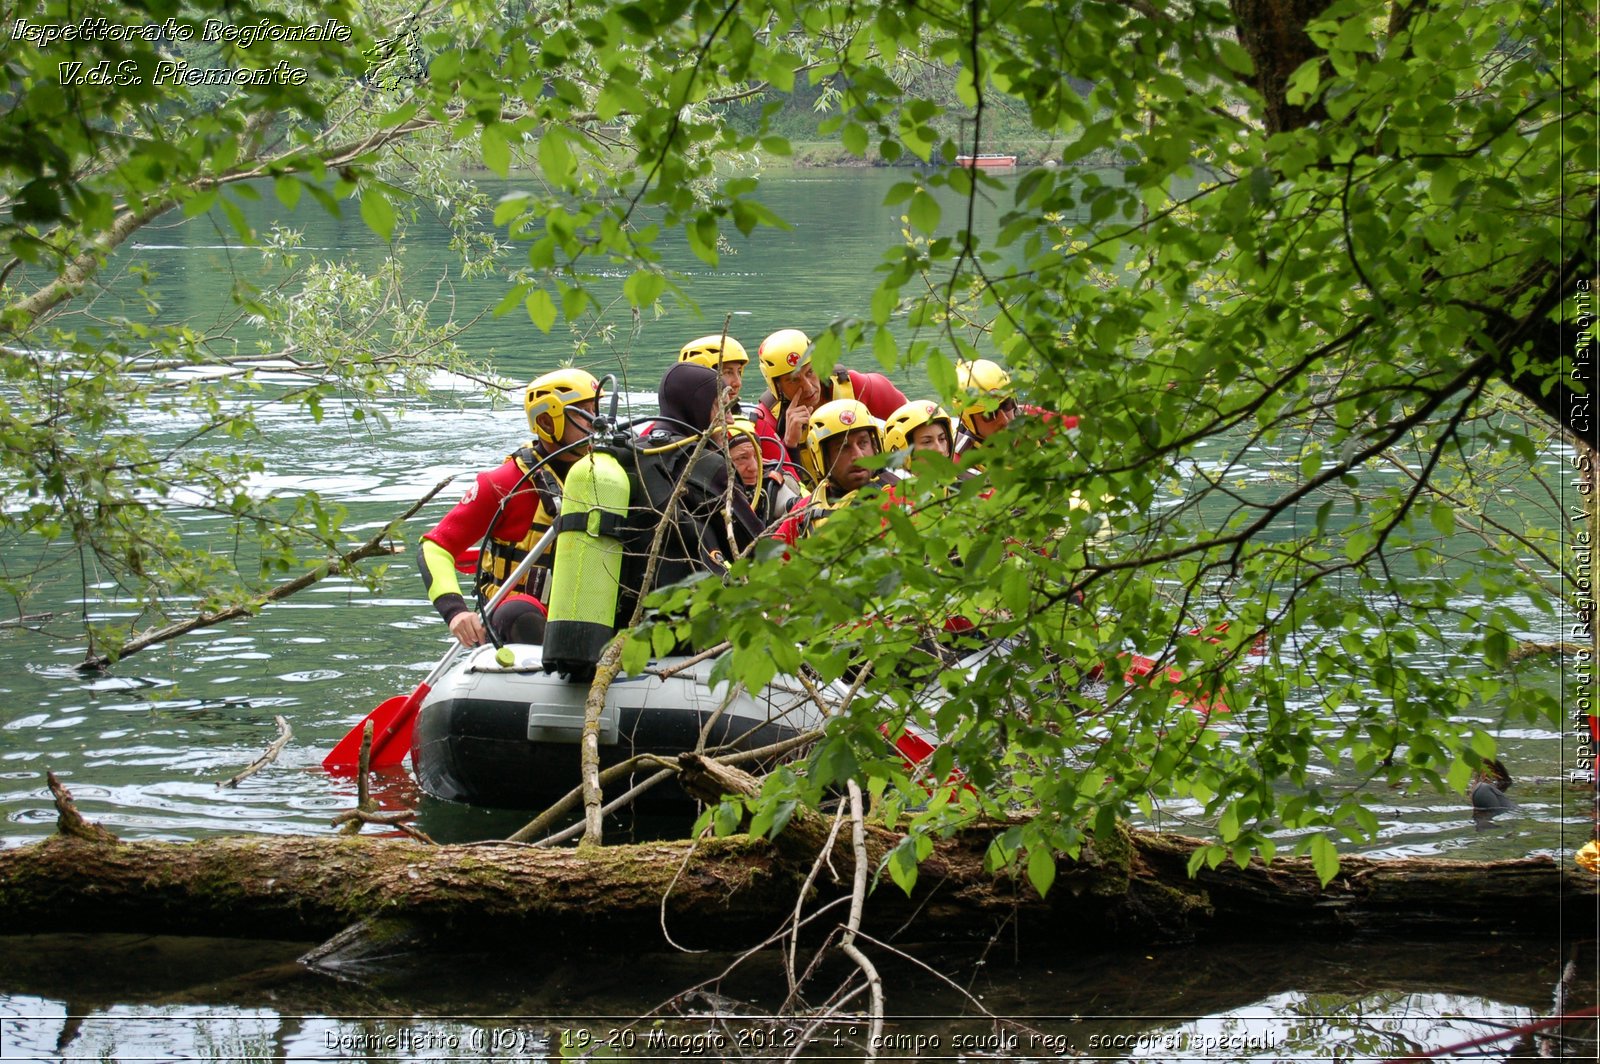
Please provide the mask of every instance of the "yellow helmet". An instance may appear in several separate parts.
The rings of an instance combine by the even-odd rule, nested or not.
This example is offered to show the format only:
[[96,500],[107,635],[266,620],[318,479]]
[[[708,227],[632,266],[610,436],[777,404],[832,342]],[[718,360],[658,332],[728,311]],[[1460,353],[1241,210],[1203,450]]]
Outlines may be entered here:
[[971,416],[987,409],[992,411],[995,401],[1010,397],[1010,378],[1008,373],[995,362],[985,359],[959,363],[956,368],[958,388],[965,394],[960,416],[961,425],[969,432],[975,432]]
[[763,375],[770,387],[776,392],[778,380],[809,364],[811,356],[811,344],[806,334],[796,329],[783,329],[769,335],[761,344],[758,353]]
[[725,448],[729,450],[737,443],[743,441],[756,446],[759,452],[759,437],[757,427],[753,421],[741,416],[737,416],[730,419],[718,435],[723,440]]
[[917,429],[931,423],[940,423],[944,425],[952,447],[955,440],[955,424],[952,416],[936,403],[930,400],[912,400],[897,408],[884,422],[884,441],[886,449],[893,451],[909,449],[911,435]]
[[[588,400],[598,400],[601,395],[600,382],[588,372],[572,367],[566,367],[543,374],[529,383],[525,392],[525,408],[530,428],[540,441],[551,446],[557,445],[565,433],[567,405]],[[548,434],[537,422],[537,417],[549,414],[553,430]]]
[[713,369],[719,369],[721,363],[749,363],[748,354],[742,344],[731,336],[712,334],[686,343],[679,351],[678,362],[692,362]]
[[800,446],[801,465],[819,484],[828,478],[823,449],[823,441],[864,428],[872,430],[877,451],[881,453],[884,448],[882,426],[864,404],[855,399],[838,399],[823,404],[810,414],[805,437]]

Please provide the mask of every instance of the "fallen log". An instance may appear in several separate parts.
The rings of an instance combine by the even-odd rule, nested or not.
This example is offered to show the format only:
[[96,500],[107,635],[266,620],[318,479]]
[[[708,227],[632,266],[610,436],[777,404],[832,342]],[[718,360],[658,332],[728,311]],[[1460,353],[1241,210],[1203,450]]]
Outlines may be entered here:
[[[558,850],[503,844],[431,846],[394,838],[304,837],[219,838],[192,842],[109,842],[62,836],[0,853],[0,924],[10,932],[111,931],[321,939],[360,920],[398,917],[460,938],[507,945],[537,941],[541,948],[599,949],[661,941],[663,928],[681,945],[731,947],[765,936],[789,914],[818,850],[804,824],[773,843],[745,837]],[[1131,830],[1087,846],[1079,861],[1060,857],[1055,885],[1043,899],[1019,875],[985,872],[982,859],[997,824],[938,843],[909,898],[884,877],[868,897],[862,929],[875,937],[931,941],[985,941],[1005,926],[1005,938],[1044,948],[1101,941],[1172,941],[1218,933],[1245,939],[1391,933],[1408,935],[1559,934],[1573,941],[1596,936],[1597,876],[1543,857],[1476,863],[1429,859],[1345,859],[1340,875],[1324,889],[1306,859],[1286,859],[1186,874],[1189,857],[1201,840]],[[813,905],[849,892],[851,855],[840,851],[813,887]],[[881,829],[871,832],[867,850],[874,863],[898,840]]]

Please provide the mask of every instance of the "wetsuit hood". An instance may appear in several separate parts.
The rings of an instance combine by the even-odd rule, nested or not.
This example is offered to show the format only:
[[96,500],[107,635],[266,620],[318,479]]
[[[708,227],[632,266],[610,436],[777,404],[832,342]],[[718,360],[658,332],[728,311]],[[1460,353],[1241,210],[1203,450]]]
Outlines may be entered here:
[[709,430],[722,376],[710,368],[684,362],[675,364],[668,369],[661,382],[659,390],[660,415],[672,432],[699,433]]

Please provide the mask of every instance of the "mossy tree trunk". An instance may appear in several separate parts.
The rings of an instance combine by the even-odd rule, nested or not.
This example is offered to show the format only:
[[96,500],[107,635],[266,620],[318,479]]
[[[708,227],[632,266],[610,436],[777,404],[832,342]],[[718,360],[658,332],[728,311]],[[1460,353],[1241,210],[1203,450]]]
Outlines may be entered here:
[[[684,946],[735,946],[762,936],[787,917],[816,852],[815,836],[799,829],[771,843],[746,837],[565,850],[483,845],[432,847],[401,839],[310,837],[227,838],[193,842],[96,842],[64,836],[0,853],[0,922],[12,933],[48,931],[126,931],[317,939],[366,917],[404,917],[473,940],[603,948],[660,940],[663,925]],[[1111,938],[1124,943],[1223,934],[1232,937],[1342,935],[1358,932],[1465,935],[1511,932],[1593,937],[1596,925],[1596,876],[1543,858],[1483,863],[1347,858],[1340,876],[1323,889],[1307,861],[1297,859],[1185,873],[1198,840],[1130,831],[1112,846],[1090,846],[1077,862],[1061,857],[1055,886],[1041,899],[1021,877],[985,872],[982,858],[992,832],[977,829],[937,846],[909,899],[885,877],[867,899],[863,930],[904,940],[984,941],[1009,921],[1024,941],[1043,947]],[[816,889],[816,903],[849,891],[850,855],[840,851]],[[875,862],[898,840],[878,830],[867,839]]]

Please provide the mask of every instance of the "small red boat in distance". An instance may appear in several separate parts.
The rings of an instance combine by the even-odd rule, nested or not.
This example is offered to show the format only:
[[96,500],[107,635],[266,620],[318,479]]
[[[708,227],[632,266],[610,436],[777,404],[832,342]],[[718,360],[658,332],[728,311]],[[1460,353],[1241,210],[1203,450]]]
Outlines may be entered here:
[[967,168],[998,169],[1008,169],[1016,167],[1018,158],[1015,154],[997,154],[957,155],[955,159],[956,165]]

